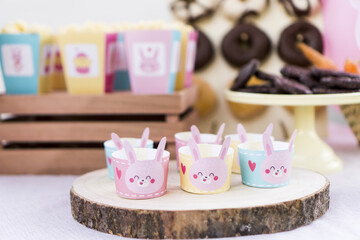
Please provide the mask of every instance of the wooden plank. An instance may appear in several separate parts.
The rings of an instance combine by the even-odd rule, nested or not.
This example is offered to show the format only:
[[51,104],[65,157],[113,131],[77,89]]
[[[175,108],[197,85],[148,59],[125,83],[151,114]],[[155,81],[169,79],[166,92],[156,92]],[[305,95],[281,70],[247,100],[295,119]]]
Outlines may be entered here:
[[197,86],[192,87],[167,95],[135,95],[128,92],[118,92],[101,95],[70,95],[64,92],[56,92],[44,95],[4,95],[0,96],[0,113],[6,113],[27,115],[66,114],[68,115],[75,114],[179,114],[183,112],[195,103],[197,99]]
[[92,170],[106,167],[104,151],[103,149],[57,149],[35,150],[27,149],[26,150],[10,149],[6,150],[0,149],[0,174],[81,174]]
[[183,118],[181,122],[96,122],[15,122],[8,122],[0,123],[0,140],[5,140],[9,142],[72,142],[98,142],[110,139],[110,132],[116,132],[119,136],[134,137],[141,137],[142,132],[145,127],[150,127],[150,138],[155,141],[159,141],[163,136],[167,137],[169,142],[174,142],[174,134],[189,129],[191,125],[195,123],[197,119],[197,113],[193,111]]

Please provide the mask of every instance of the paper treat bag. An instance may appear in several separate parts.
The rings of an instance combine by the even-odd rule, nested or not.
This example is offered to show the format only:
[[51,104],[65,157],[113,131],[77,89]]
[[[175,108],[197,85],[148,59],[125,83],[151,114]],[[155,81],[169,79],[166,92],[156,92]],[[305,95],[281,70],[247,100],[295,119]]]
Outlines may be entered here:
[[180,26],[181,34],[181,49],[180,60],[179,71],[176,78],[176,82],[175,89],[180,90],[184,88],[192,86],[192,76],[194,67],[197,41],[198,33],[192,27],[188,26]]
[[53,42],[54,40],[52,35],[48,34],[40,34],[40,38],[39,69],[39,93],[45,93],[50,92],[51,86],[50,82],[51,80],[51,63],[53,56]]
[[176,75],[178,71],[180,48],[180,32],[175,30],[130,30],[124,32],[124,36],[126,52],[126,56],[131,84],[131,89],[134,94],[168,94],[174,91]]
[[53,90],[64,90],[67,88],[66,87],[61,59],[60,51],[59,46],[56,42],[53,46],[52,51],[53,51],[51,65],[51,69],[50,88]]
[[116,34],[106,34],[102,32],[84,32],[70,32],[59,34],[58,38],[62,57],[62,63],[64,70],[66,83],[69,94],[101,94],[112,91],[113,87],[113,67],[105,65],[112,65],[112,55],[115,48],[110,46],[110,44],[115,44],[116,38]]
[[38,34],[0,34],[0,61],[3,72],[3,76],[7,94],[37,94],[39,90],[38,72],[39,66],[40,38]]

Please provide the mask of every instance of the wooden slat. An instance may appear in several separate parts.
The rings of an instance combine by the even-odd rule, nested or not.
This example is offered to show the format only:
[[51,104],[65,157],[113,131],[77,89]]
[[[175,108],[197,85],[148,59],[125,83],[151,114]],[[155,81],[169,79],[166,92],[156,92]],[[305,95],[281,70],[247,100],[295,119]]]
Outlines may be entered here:
[[102,95],[70,95],[64,92],[56,92],[44,95],[4,95],[0,96],[0,113],[6,113],[27,115],[46,114],[108,114],[179,114],[183,112],[195,103],[197,99],[197,87],[195,86],[167,95],[134,95],[129,92],[118,92]]
[[[37,150],[28,149],[24,150],[12,149],[0,149],[0,174],[83,174],[90,171],[106,167],[105,158],[105,154],[103,149],[55,149]],[[171,157],[175,159],[175,147],[173,143],[167,144],[167,150],[171,152]]]
[[179,122],[10,122],[0,123],[0,140],[5,140],[11,142],[46,142],[50,141],[55,142],[98,142],[110,139],[110,133],[115,132],[119,134],[119,136],[134,137],[140,137],[144,128],[149,126],[150,130],[150,138],[155,141],[159,141],[163,136],[167,137],[169,142],[174,142],[174,134],[178,132],[184,131],[189,129],[191,125],[195,123],[197,119],[197,113],[193,111]]

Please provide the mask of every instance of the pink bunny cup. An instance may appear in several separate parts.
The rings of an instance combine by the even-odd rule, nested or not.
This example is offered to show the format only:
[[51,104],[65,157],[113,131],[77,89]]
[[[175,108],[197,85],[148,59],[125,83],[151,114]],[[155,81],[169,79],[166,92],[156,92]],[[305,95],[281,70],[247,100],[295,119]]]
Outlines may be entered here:
[[187,146],[189,138],[193,138],[197,144],[201,143],[214,144],[221,144],[222,142],[222,137],[224,130],[225,126],[224,122],[220,127],[217,134],[201,133],[200,132],[198,128],[194,125],[191,126],[191,131],[183,132],[176,133],[175,136],[176,158],[177,162],[177,169],[180,170],[178,149],[179,150],[182,146]]
[[263,142],[246,142],[238,145],[238,151],[241,169],[242,182],[246,185],[254,187],[265,188],[272,188],[284,186],[288,184],[291,176],[292,163],[294,148],[294,143],[296,135],[296,129],[292,135],[290,142],[272,141],[268,133],[263,133]]
[[[232,134],[224,136],[226,137],[224,138],[229,137],[231,138],[231,142],[230,147],[233,148],[234,152],[234,159],[232,168],[232,172],[240,174],[241,172],[239,159],[238,150],[237,146],[242,143],[249,141],[249,142],[260,141],[262,140],[263,135],[259,133],[247,133],[245,129],[242,124],[239,123],[237,126],[237,134]],[[271,137],[272,141],[275,138],[271,136],[273,128],[273,124],[271,122],[266,129],[264,133],[268,133]]]
[[166,138],[164,136],[161,140],[157,149],[139,148],[133,148],[128,141],[124,141],[123,149],[113,153],[112,156],[114,167],[115,183],[117,194],[123,198],[136,199],[145,199],[159,197],[165,194],[167,189],[167,182],[169,158],[170,154],[168,151],[165,151]]
[[179,150],[180,166],[181,164],[180,178],[181,188],[185,191],[200,194],[212,194],[224,192],[230,188],[231,176],[231,170],[233,159],[233,149],[229,148],[231,139],[228,136],[222,145],[208,144],[196,144],[195,140],[191,138],[189,139],[188,146],[181,147]]

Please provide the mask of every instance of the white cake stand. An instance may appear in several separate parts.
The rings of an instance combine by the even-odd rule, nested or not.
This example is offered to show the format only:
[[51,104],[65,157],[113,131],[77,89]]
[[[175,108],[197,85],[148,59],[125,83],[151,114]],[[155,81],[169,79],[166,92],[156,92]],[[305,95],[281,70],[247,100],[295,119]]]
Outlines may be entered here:
[[295,106],[295,124],[298,134],[295,143],[294,161],[293,164],[297,167],[307,168],[325,174],[333,173],[341,170],[343,165],[339,157],[334,152],[331,147],[326,144],[317,134],[315,128],[315,106],[354,104],[360,103],[360,93],[327,94],[301,95],[267,94],[235,92],[236,91],[225,90],[225,93],[227,100],[238,103],[261,105],[284,106]]

